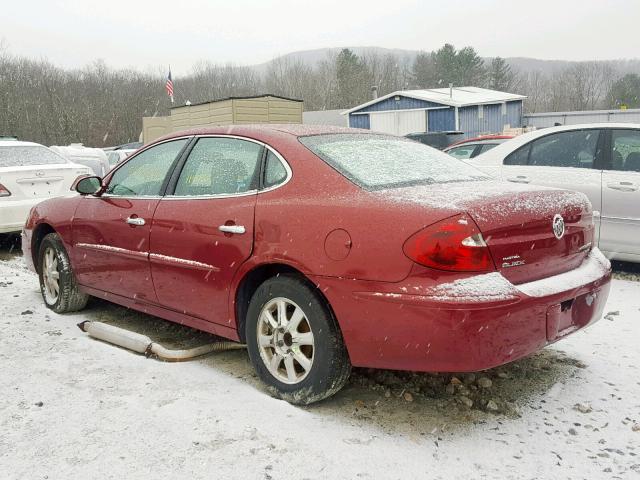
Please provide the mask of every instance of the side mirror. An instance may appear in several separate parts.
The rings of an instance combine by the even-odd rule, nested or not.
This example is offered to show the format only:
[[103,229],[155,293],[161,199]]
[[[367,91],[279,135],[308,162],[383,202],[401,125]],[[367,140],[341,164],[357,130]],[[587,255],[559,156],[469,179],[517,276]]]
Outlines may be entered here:
[[100,177],[94,176],[89,176],[81,179],[77,182],[75,187],[76,191],[82,195],[93,195],[97,193],[101,190],[102,186],[102,182]]

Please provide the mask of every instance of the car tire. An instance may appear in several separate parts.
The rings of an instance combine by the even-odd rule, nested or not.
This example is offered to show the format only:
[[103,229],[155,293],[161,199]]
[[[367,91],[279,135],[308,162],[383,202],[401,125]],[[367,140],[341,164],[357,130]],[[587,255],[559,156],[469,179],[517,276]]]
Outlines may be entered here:
[[56,313],[67,313],[82,310],[87,304],[89,296],[79,290],[66,250],[58,234],[50,233],[43,238],[38,253],[38,268],[40,288],[45,305]]
[[260,378],[267,386],[272,395],[293,404],[305,405],[322,400],[338,392],[346,383],[350,374],[351,366],[341,333],[336,321],[323,298],[309,285],[298,277],[286,275],[269,278],[257,288],[250,301],[245,324],[245,336],[250,359]]

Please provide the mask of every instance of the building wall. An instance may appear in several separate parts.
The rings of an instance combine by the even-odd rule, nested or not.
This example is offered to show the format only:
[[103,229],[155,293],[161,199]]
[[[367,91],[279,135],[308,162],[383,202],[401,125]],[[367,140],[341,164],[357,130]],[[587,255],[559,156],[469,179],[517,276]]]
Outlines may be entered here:
[[341,115],[344,110],[340,109],[336,110],[308,111],[303,112],[303,124],[314,125],[330,125],[343,127],[348,126],[348,115]]
[[564,125],[571,125],[587,123],[606,123],[610,122],[629,123],[640,123],[640,109],[631,109],[627,110],[612,110],[590,111],[552,112],[529,114],[525,114],[523,118],[523,122],[525,126],[532,126],[538,128],[544,128],[553,126],[557,123]]
[[[502,132],[505,126],[516,127],[520,127],[522,123],[521,117],[522,107],[522,102],[518,100],[513,102],[506,102],[506,112],[502,104],[479,105],[459,108],[459,129],[465,133],[465,138],[471,138],[482,134],[497,133]],[[483,110],[481,119],[479,111],[480,107]]]
[[432,108],[442,107],[442,105],[435,103],[417,99],[399,96],[399,100],[395,100],[394,96],[358,110],[356,112],[374,112],[378,111],[401,110],[411,109]]
[[456,130],[455,121],[455,109],[452,107],[445,109],[431,110],[427,111],[428,119],[427,127],[429,132],[448,131]]
[[368,114],[357,115],[349,114],[349,127],[353,128],[370,129],[370,119]]
[[[417,109],[424,109],[428,118],[427,129],[431,132],[456,130],[455,113],[455,107],[447,107],[441,104],[414,99],[402,97],[397,101],[392,97],[349,114],[349,126],[353,128],[370,128],[370,120],[367,112],[391,111]],[[501,133],[505,126],[516,127],[522,127],[522,100],[482,106],[483,112],[483,118],[479,118],[479,106],[459,107],[459,129],[465,133],[465,137],[469,138],[484,133]]]
[[143,117],[143,127],[142,138],[144,143],[148,143],[167,133],[194,128],[223,125],[236,124],[267,123],[302,123],[303,102],[301,102],[267,96],[258,98],[230,99],[194,105],[176,107],[171,109],[170,116],[164,117]]

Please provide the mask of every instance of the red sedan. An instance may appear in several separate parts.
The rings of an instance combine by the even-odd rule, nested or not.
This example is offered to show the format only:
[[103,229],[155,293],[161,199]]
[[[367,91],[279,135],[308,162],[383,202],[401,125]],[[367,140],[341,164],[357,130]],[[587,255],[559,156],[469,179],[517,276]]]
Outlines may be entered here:
[[575,192],[491,181],[476,169],[424,145],[398,137],[332,127],[270,125],[221,127],[171,134],[136,152],[102,179],[92,176],[77,183],[78,197],[47,200],[33,208],[22,236],[26,259],[39,274],[44,302],[57,313],[81,310],[91,295],[247,344],[250,358],[258,373],[275,395],[295,403],[310,403],[330,396],[345,384],[352,366],[425,371],[479,371],[521,358],[601,318],[610,285],[610,264],[594,246],[594,227],[591,207],[585,196]]

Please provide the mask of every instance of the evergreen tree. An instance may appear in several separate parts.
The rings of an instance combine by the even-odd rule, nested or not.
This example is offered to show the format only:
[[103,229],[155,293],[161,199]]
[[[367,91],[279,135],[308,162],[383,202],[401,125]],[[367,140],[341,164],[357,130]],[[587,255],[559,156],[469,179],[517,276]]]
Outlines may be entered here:
[[618,108],[622,105],[626,105],[627,108],[640,108],[640,75],[633,73],[627,74],[615,82],[612,86],[608,94],[608,103],[611,108]]
[[457,77],[453,83],[456,86],[484,86],[486,81],[486,71],[483,60],[477,53],[474,48],[467,46],[458,51],[455,57],[456,61],[456,69]]
[[500,57],[496,57],[492,59],[488,72],[487,71],[488,88],[495,90],[508,92],[514,87],[515,74],[512,72],[511,68],[503,58]]
[[343,108],[360,104],[366,102],[369,98],[370,85],[369,85],[366,65],[358,56],[349,49],[344,48],[336,58],[337,96],[338,104]]

